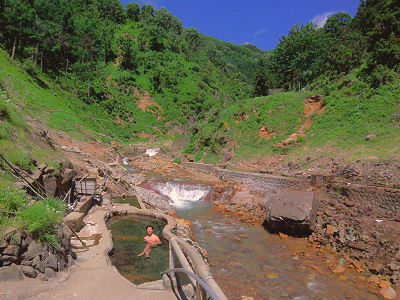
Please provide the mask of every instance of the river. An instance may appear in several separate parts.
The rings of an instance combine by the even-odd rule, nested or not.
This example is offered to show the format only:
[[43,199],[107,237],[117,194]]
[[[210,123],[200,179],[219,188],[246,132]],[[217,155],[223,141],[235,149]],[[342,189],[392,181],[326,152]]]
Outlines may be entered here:
[[307,247],[306,239],[292,238],[283,239],[278,235],[270,234],[260,225],[253,225],[234,221],[238,218],[234,214],[220,213],[215,210],[211,202],[201,200],[204,195],[204,186],[191,187],[181,183],[171,183],[158,190],[171,198],[171,205],[179,217],[192,221],[193,225],[192,230],[199,244],[206,249],[214,277],[221,288],[229,299],[242,299],[242,296],[250,296],[256,299],[363,299],[381,299],[376,294],[376,290],[369,289],[366,280],[367,274],[359,274],[351,270],[341,274],[334,274],[331,269],[337,265],[339,256],[323,257],[326,253]]

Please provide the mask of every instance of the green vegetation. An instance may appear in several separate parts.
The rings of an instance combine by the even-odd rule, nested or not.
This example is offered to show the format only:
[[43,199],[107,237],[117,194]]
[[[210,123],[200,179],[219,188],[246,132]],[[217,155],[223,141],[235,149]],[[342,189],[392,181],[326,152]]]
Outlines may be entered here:
[[[100,138],[106,142],[114,140],[124,143],[171,140],[187,136],[191,139],[185,151],[196,154],[196,160],[217,162],[225,151],[234,152],[244,158],[279,153],[293,155],[330,147],[338,151],[353,149],[361,155],[397,155],[399,150],[394,141],[399,122],[400,24],[399,20],[400,6],[395,0],[362,0],[354,19],[346,13],[339,12],[330,17],[321,29],[314,24],[294,24],[281,39],[276,49],[266,52],[252,45],[234,45],[203,35],[193,28],[183,28],[181,21],[164,8],[156,9],[150,5],[141,5],[133,2],[124,7],[118,0],[60,1],[39,0],[31,1],[5,1],[0,13],[0,86],[4,102],[0,102],[0,150],[5,151],[14,163],[29,170],[32,159],[48,156],[32,145],[28,146],[34,150],[18,149],[11,155],[10,150],[15,140],[14,127],[18,137],[26,138],[27,128],[20,115],[28,115],[53,128],[65,130],[76,137],[84,133],[87,138]],[[314,94],[322,94],[324,113],[306,117],[303,110],[305,98]],[[309,121],[312,126],[296,139],[283,146],[283,141],[301,129]],[[269,95],[269,89],[283,88],[285,93]],[[376,138],[369,141],[364,140],[367,134],[376,134]]]
[[29,205],[30,200],[24,191],[18,190],[13,190],[9,188],[0,188],[0,232],[10,226],[16,226],[22,229],[25,229],[35,237],[52,245],[58,244],[57,231],[57,225],[61,222],[65,212],[64,206],[59,199],[47,199],[36,201],[33,205]]

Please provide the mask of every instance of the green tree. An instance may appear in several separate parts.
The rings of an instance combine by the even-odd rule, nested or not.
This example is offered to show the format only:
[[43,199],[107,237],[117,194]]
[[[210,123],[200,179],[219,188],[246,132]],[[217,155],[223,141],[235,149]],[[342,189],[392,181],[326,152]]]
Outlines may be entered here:
[[126,5],[126,9],[127,17],[132,20],[136,22],[139,21],[140,9],[140,5],[137,3],[131,2]]
[[143,6],[142,4],[140,15],[141,19],[146,23],[153,21],[155,17],[155,10],[153,6],[148,4],[144,4]]
[[344,30],[349,27],[349,23],[351,22],[352,18],[348,13],[340,12],[338,12],[333,15],[327,19],[327,20],[323,27],[324,31],[330,36],[335,39],[339,39],[342,35]]
[[5,31],[4,38],[9,50],[11,54],[11,59],[14,59],[15,55],[21,45],[21,51],[23,51],[25,45],[28,45],[32,37],[34,32],[33,27],[34,21],[36,17],[36,12],[32,2],[25,0],[20,1],[4,0],[4,11],[3,18],[4,16]]
[[265,64],[263,60],[259,60],[256,73],[254,85],[254,95],[255,97],[260,96],[264,96],[268,95],[268,90],[266,73],[266,69]]
[[188,61],[190,61],[193,55],[193,53],[201,47],[201,44],[202,40],[199,33],[198,33],[197,29],[191,28],[187,29],[185,28],[183,32],[185,42],[184,45],[184,49],[186,53],[186,57]]
[[300,26],[296,23],[290,30],[287,36],[282,36],[278,45],[271,56],[270,64],[277,76],[277,84],[283,87],[297,89],[311,81],[316,74],[313,74],[313,67],[319,62],[324,51],[324,35],[322,30],[318,29],[316,25],[312,23],[304,24]]
[[368,57],[370,65],[382,65],[391,68],[399,69],[400,57],[400,5],[399,1],[393,0],[363,0],[355,17],[358,29],[363,32],[366,37],[366,49],[368,53]]
[[327,19],[327,21],[323,27],[324,32],[326,36],[325,43],[326,44],[325,53],[319,66],[320,68],[319,73],[327,73],[336,74],[347,73],[358,64],[360,63],[359,56],[362,50],[358,47],[359,43],[359,36],[355,31],[351,29],[352,25],[352,19],[350,15],[342,12],[338,12]]

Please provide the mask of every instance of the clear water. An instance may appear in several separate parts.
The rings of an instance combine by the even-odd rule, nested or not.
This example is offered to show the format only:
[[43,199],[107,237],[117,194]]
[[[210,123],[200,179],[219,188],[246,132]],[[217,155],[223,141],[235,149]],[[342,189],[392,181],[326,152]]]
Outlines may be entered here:
[[[140,284],[145,282],[161,280],[160,272],[167,270],[169,265],[168,246],[168,242],[162,238],[162,233],[165,223],[152,219],[147,220],[129,217],[117,217],[110,219],[107,223],[107,227],[111,229],[114,249],[113,253],[110,257],[112,265],[116,267],[120,274],[130,281],[135,284]],[[146,260],[145,256],[138,257],[137,254],[141,253],[146,245],[143,239],[146,234],[146,226],[150,224],[154,226],[154,233],[160,237],[162,244],[153,249],[150,253],[150,258]]]
[[[308,248],[304,239],[291,238],[282,240],[279,235],[274,235],[267,233],[261,225],[253,225],[231,221],[236,216],[216,212],[212,207],[212,203],[203,201],[191,201],[185,206],[177,205],[173,207],[179,217],[191,220],[194,225],[192,229],[199,244],[207,250],[213,274],[219,285],[229,299],[242,299],[242,296],[251,296],[257,299],[380,299],[377,295],[370,291],[366,282],[361,281],[358,277],[364,275],[348,271],[341,275],[335,274],[329,269],[326,262],[312,249]],[[337,257],[333,263],[337,262]]]

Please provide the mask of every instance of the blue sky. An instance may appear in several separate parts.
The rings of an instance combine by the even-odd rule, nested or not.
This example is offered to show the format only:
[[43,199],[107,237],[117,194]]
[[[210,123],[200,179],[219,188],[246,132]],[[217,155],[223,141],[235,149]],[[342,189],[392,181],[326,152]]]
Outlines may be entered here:
[[270,50],[275,48],[279,42],[279,38],[286,34],[295,23],[305,24],[311,21],[322,25],[327,17],[338,11],[349,13],[353,18],[356,13],[361,0],[251,0],[247,1],[241,0],[149,0],[120,0],[125,5],[130,2],[153,5],[157,9],[164,7],[174,15],[180,19],[184,27],[194,27],[201,33],[225,41],[237,44],[251,43],[264,50]]

